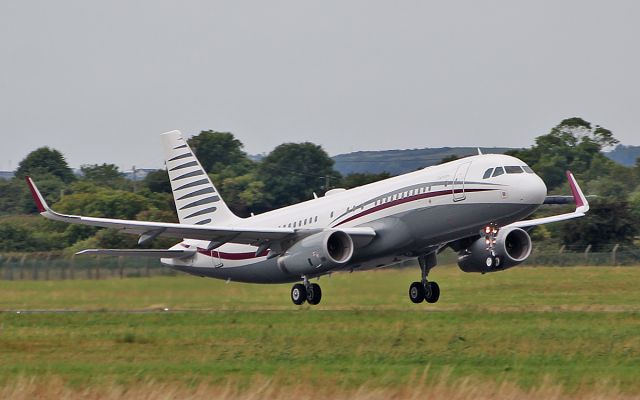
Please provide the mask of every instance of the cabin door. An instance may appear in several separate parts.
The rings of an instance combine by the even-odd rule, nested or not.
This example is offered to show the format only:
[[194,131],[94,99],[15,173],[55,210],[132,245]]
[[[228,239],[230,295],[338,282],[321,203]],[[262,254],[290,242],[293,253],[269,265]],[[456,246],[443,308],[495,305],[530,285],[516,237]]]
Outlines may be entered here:
[[453,181],[452,189],[453,201],[460,201],[465,200],[466,196],[464,186],[466,176],[470,166],[472,162],[465,162],[467,163],[460,164],[457,169],[454,176]]

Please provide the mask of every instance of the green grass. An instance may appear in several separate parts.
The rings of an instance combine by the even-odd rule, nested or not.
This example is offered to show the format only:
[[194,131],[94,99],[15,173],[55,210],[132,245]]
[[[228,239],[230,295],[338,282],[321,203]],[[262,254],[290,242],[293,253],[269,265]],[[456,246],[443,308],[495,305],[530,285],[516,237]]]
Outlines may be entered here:
[[[470,378],[497,382],[512,382],[523,388],[533,388],[549,378],[570,392],[603,385],[616,385],[627,394],[640,392],[640,268],[517,268],[500,274],[468,275],[448,266],[431,272],[443,291],[438,304],[410,304],[407,295],[408,284],[419,276],[418,269],[342,274],[320,279],[324,296],[320,306],[293,306],[289,299],[289,285],[247,285],[186,276],[96,281],[0,281],[0,309],[13,311],[0,313],[0,379],[58,376],[77,385],[117,382],[125,385],[148,380],[174,381],[186,384],[248,382],[259,376],[275,377],[284,384],[308,383],[320,387],[328,382],[350,389],[365,384],[383,387],[404,386],[428,368],[432,377],[449,374],[452,379]],[[92,311],[66,314],[15,312],[16,310],[67,309]],[[167,307],[169,312],[127,313],[123,310],[157,310]]]

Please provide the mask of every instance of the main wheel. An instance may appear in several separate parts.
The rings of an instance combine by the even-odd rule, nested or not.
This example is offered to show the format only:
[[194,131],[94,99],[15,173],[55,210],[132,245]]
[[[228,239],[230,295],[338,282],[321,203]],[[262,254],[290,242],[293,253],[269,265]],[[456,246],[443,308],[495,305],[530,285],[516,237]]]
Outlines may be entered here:
[[413,282],[410,286],[409,290],[409,294],[410,300],[414,303],[421,303],[425,298],[425,291],[424,287],[421,282]]
[[316,305],[320,303],[322,295],[322,293],[321,289],[319,285],[315,283],[314,283],[310,285],[307,291],[307,299],[308,303],[312,305]]
[[440,290],[438,284],[435,282],[430,281],[426,283],[425,294],[425,300],[429,303],[435,303],[438,301],[440,294]]
[[307,292],[304,285],[299,283],[294,285],[293,286],[291,290],[291,299],[294,304],[299,305],[303,304],[307,299]]

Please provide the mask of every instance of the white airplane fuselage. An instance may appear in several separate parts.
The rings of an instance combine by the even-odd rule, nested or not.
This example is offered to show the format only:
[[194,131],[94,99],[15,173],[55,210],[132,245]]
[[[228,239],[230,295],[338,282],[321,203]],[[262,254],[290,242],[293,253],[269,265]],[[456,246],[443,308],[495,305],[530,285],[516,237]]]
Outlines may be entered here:
[[[305,274],[309,278],[340,270],[365,270],[389,265],[435,251],[450,242],[476,235],[488,224],[503,226],[523,219],[535,211],[545,201],[546,187],[542,180],[519,159],[505,155],[478,155],[457,160],[348,190],[335,190],[322,197],[247,218],[238,220],[236,227],[263,227],[325,230],[368,227],[375,229],[375,237],[364,239],[364,243],[355,242],[355,251],[349,262],[329,271],[318,269],[317,273]],[[211,250],[209,241],[185,239],[171,249],[197,249],[195,256],[185,259],[161,259],[168,266],[197,275],[235,281],[262,283],[279,283],[300,281],[301,276],[288,270],[275,257],[269,258],[268,252],[251,245],[227,243]],[[504,173],[486,177],[485,171],[501,166]]]

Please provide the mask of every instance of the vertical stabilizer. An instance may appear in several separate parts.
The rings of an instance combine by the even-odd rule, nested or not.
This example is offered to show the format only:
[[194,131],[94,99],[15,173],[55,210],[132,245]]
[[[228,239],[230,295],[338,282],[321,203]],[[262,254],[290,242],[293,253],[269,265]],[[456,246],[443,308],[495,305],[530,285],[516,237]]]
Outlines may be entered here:
[[164,149],[165,159],[179,220],[182,224],[202,225],[213,224],[218,225],[232,223],[240,219],[232,213],[223,200],[180,132],[176,130],[161,135]]

